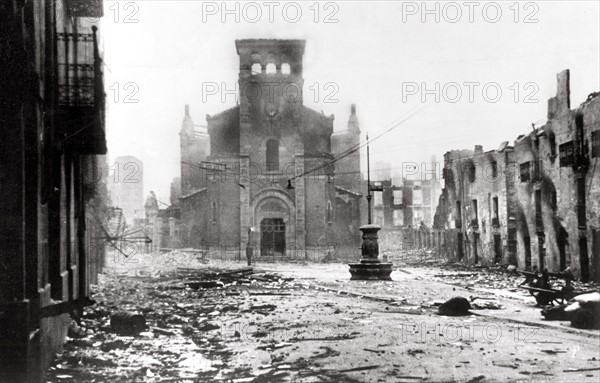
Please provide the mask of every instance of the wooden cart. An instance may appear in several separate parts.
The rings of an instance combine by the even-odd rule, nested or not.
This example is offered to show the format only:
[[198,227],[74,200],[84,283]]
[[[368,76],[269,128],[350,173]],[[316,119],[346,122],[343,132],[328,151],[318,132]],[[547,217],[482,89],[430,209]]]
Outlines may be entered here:
[[[535,297],[537,304],[541,306],[557,304],[563,304],[578,295],[586,293],[582,291],[576,291],[572,286],[573,275],[570,271],[557,273],[553,273],[545,271],[541,272],[535,271],[531,272],[527,271],[520,271],[521,274],[525,276],[525,280],[518,287],[526,289]],[[556,288],[555,287],[561,279],[565,281],[563,286]]]

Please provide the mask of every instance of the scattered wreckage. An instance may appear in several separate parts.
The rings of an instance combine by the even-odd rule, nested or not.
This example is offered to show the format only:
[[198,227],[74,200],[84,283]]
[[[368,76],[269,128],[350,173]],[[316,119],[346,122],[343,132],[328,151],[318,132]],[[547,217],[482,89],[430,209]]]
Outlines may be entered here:
[[[519,271],[519,273],[525,276],[525,280],[519,285],[520,288],[527,289],[531,295],[535,298],[538,305],[543,306],[556,304],[563,304],[568,301],[579,295],[594,292],[590,291],[575,290],[572,284],[573,276],[569,269],[558,273],[549,272],[545,270],[541,272],[535,271],[531,272],[527,271]],[[564,281],[564,285],[558,286],[560,281]]]

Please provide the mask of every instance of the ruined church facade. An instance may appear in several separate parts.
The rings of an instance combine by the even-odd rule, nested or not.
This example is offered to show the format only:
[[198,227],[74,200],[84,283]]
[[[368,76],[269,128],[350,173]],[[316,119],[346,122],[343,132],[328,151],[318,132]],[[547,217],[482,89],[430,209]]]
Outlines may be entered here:
[[[334,117],[317,112],[302,105],[304,40],[250,40],[236,40],[236,48],[239,59],[239,105],[215,115],[207,115],[207,130],[195,129],[187,108],[181,133],[181,229],[184,246],[197,247],[222,246],[243,248],[249,241],[262,256],[304,256],[305,249],[358,241],[359,205],[360,193],[350,185],[336,186],[334,157],[336,153],[345,152],[358,142],[360,132],[353,106],[348,130],[336,134],[336,140],[332,142]],[[355,171],[360,177],[360,158],[347,156],[346,163],[356,167]]]

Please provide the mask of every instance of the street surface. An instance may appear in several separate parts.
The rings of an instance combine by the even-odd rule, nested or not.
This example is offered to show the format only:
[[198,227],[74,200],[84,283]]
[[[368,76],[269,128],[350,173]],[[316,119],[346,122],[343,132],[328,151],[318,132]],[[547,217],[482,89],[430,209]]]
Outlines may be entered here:
[[[532,297],[526,291],[513,288],[521,281],[520,277],[474,269],[466,271],[437,264],[404,265],[392,273],[393,281],[350,281],[346,264],[259,263],[250,270],[242,263],[212,262],[205,264],[190,256],[146,255],[137,263],[112,262],[93,296],[99,304],[86,309],[78,335],[71,339],[50,371],[47,382],[197,382],[212,381],[235,382],[524,382],[600,382],[600,331],[573,329],[568,322],[547,322],[542,319]],[[122,310],[143,313],[150,328],[136,336],[118,336],[110,331],[110,314]],[[475,298],[472,303],[489,309],[472,309],[473,315],[462,317],[437,316],[437,304],[455,296]],[[216,271],[223,277],[214,287],[201,281],[215,280]]]

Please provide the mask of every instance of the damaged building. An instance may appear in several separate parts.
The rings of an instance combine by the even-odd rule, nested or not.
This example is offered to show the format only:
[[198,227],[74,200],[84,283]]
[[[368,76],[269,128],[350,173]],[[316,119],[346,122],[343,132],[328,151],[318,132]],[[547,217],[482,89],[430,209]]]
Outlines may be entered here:
[[[431,163],[431,171],[422,173],[419,177],[391,177],[390,173],[381,175],[388,178],[378,181],[372,181],[373,207],[373,222],[381,227],[381,231],[378,233],[381,250],[387,253],[397,251],[417,249],[429,249],[434,247],[434,234],[432,229],[436,208],[436,203],[441,193],[440,177],[437,173],[439,168],[434,157]],[[424,170],[426,166],[424,162],[422,166]]]
[[[304,257],[307,250],[327,245],[347,244],[353,246],[359,243],[361,185],[359,144],[360,132],[356,111],[352,105],[347,131],[333,133],[334,117],[304,107],[302,98],[304,40],[247,39],[235,41],[239,62],[240,105],[214,115],[207,115],[207,130],[194,126],[187,107],[181,132],[181,195],[179,199],[182,245],[189,247],[217,247],[243,248],[250,241],[261,256],[293,256]],[[336,176],[336,165],[340,175]]]
[[598,93],[593,93],[577,108],[571,110],[569,70],[565,70],[557,75],[557,95],[548,101],[547,122],[516,139],[513,146],[503,143],[498,149],[486,152],[479,145],[473,150],[453,150],[445,154],[443,174],[445,185],[438,205],[434,228],[444,234],[446,257],[473,264],[513,264],[524,270],[546,270],[556,272],[568,269],[581,280],[600,280],[600,177],[598,173],[600,150],[600,98]]
[[84,2],[57,0],[17,1],[9,0],[0,4],[0,90],[0,124],[2,131],[0,142],[0,236],[0,382],[43,382],[45,371],[66,340],[67,329],[71,322],[70,314],[81,314],[82,308],[90,303],[90,284],[96,283],[104,262],[106,229],[104,225],[108,217],[106,184],[100,169],[106,168],[105,99],[99,39],[98,20],[103,14],[103,0]]

